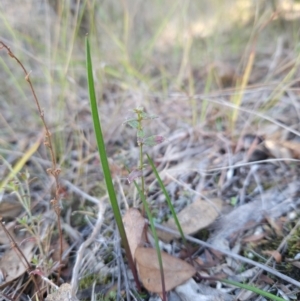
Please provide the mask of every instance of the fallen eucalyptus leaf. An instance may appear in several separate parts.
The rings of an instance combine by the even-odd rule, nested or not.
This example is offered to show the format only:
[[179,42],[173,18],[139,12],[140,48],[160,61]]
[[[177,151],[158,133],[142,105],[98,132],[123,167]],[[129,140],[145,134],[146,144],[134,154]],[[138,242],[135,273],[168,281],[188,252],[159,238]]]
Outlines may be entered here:
[[[145,288],[149,291],[157,293],[162,293],[162,289],[161,276],[157,255],[157,251],[155,249],[138,247],[135,253],[135,257],[137,265],[138,272],[142,282]],[[195,268],[181,259],[172,256],[164,252],[161,252],[165,282],[165,288],[167,292],[174,288],[183,283],[193,276],[196,272]]]
[[130,208],[125,214],[123,218],[123,222],[128,242],[132,256],[134,257],[135,252],[137,247],[141,244],[142,240],[143,233],[145,225],[145,220],[141,214],[138,210],[134,208]]
[[[185,235],[192,235],[202,229],[205,228],[214,222],[218,217],[222,207],[222,199],[214,198],[209,201],[198,199],[178,213],[177,217]],[[169,241],[175,237],[168,233],[164,233],[160,231],[158,236],[165,241]],[[177,227],[173,218],[172,218],[162,225],[166,227],[177,230]]]
[[[24,259],[18,254],[16,249],[12,248],[7,250],[1,258],[0,261],[0,269],[2,272],[4,276],[0,285],[0,289],[4,288],[7,285],[12,281],[16,279],[26,272],[27,268],[26,264],[24,263]],[[29,241],[24,245],[20,246],[21,249],[28,262],[31,262],[34,253],[33,252],[33,248],[34,250],[35,243],[31,241]]]

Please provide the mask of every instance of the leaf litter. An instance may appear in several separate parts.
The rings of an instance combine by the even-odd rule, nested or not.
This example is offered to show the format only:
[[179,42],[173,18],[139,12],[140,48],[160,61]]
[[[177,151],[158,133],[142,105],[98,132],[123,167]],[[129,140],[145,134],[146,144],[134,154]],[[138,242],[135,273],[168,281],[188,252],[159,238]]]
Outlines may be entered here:
[[[152,154],[167,153],[164,157],[159,157],[156,161],[160,169],[164,169],[162,176],[171,195],[178,213],[178,217],[182,217],[182,221],[186,220],[187,228],[183,231],[187,234],[193,234],[204,228],[208,228],[211,232],[208,239],[212,245],[221,247],[231,251],[246,231],[251,236],[251,230],[262,224],[268,218],[276,219],[294,210],[295,206],[300,205],[297,197],[298,189],[289,178],[295,178],[294,172],[285,165],[277,164],[276,161],[262,164],[256,163],[258,168],[250,176],[248,182],[243,183],[246,195],[244,204],[239,204],[241,183],[247,176],[250,169],[245,163],[249,162],[249,148],[242,146],[238,153],[232,152],[231,159],[224,150],[224,145],[215,142],[216,137],[214,133],[203,133],[201,129],[187,130],[178,131],[171,136],[168,141],[154,147]],[[136,234],[136,243],[129,243],[134,246],[131,252],[142,242],[141,235],[136,229],[142,229],[143,219],[138,222],[141,216],[133,214],[130,220],[136,220],[137,224],[130,225],[127,232]],[[255,179],[255,173],[260,179],[261,183],[269,183],[270,176],[269,172],[274,172],[275,179],[280,176],[282,181],[277,181],[278,187],[269,187],[254,191],[260,185]],[[161,196],[156,193],[155,202],[151,205],[154,209],[159,208],[159,212],[171,216]],[[229,166],[225,165],[226,169],[230,168],[234,171],[231,178],[225,173],[223,185],[218,190],[218,183],[212,180],[217,176],[222,176],[222,169],[226,161]],[[236,264],[233,269],[233,265],[224,265],[220,271],[224,271],[228,276],[239,275],[234,271],[240,266]],[[198,196],[198,191],[209,195],[208,199],[214,203],[218,210],[207,201]],[[238,197],[236,207],[231,206],[229,201],[232,196]],[[145,279],[150,279],[147,268],[141,272]],[[173,149],[171,153],[164,152],[170,145]],[[150,173],[146,178],[149,182],[154,181]],[[175,225],[169,220],[163,225]],[[211,268],[207,271],[212,274],[217,271]],[[201,258],[206,261],[207,257],[200,253]],[[207,300],[213,300],[217,298],[207,296]],[[170,177],[176,178],[177,182],[170,181]],[[243,276],[244,281],[251,278],[248,276]],[[207,208],[207,214],[201,215],[206,211],[202,208]],[[217,265],[218,261],[211,260]],[[117,157],[114,162],[119,162]],[[210,287],[208,282],[205,286]],[[230,147],[234,150],[234,145]],[[186,159],[182,163],[182,158]],[[157,287],[161,287],[158,283]]]
[[145,228],[146,223],[144,218],[141,214],[138,209],[134,208],[129,208],[126,212],[123,217],[123,221],[125,230],[127,236],[128,242],[133,259],[137,248],[143,244],[143,235]]
[[[0,285],[0,289],[3,289],[13,281],[17,279],[21,276],[24,275],[28,268],[23,259],[17,252],[19,252],[14,248],[10,248],[4,253],[0,259],[0,269],[3,276]],[[35,243],[31,241],[22,244],[21,248],[24,255],[27,261],[31,263],[35,250],[34,252],[35,247]]]
[[[223,140],[219,140],[215,133],[204,132],[200,129],[175,131],[168,140],[150,150],[157,164],[162,171],[162,176],[174,203],[179,217],[187,221],[184,232],[192,235],[201,229],[208,228],[210,232],[209,239],[212,245],[221,247],[231,251],[246,231],[248,235],[266,220],[266,216],[275,219],[292,211],[299,205],[297,186],[290,179],[296,178],[295,171],[289,168],[288,162],[283,165],[275,161],[261,164],[257,163],[257,169],[248,177],[250,181],[242,183],[249,174],[250,167],[244,164],[249,162],[249,149],[245,145],[236,153],[229,154],[223,144]],[[163,213],[161,219],[171,215],[170,214],[161,195],[156,194],[152,205],[152,209],[158,209],[159,214]],[[132,254],[141,241],[141,234],[135,229],[142,229],[143,218],[140,223],[130,225],[127,232],[137,234],[135,245],[131,250]],[[229,276],[239,275],[236,271],[239,265],[225,265],[219,269]],[[207,201],[200,198],[199,192],[208,196],[210,202],[216,200],[218,210]],[[220,179],[223,175],[221,168],[234,170],[230,178],[225,172],[223,183]],[[277,187],[269,187],[264,183],[270,183],[270,176],[271,172],[275,178]],[[239,204],[241,187],[246,191],[244,204]],[[149,270],[141,268],[143,277],[152,283],[152,278],[147,278]],[[86,190],[93,190],[92,183],[84,184],[79,178],[79,185],[86,186]],[[232,196],[237,198],[237,205],[232,207],[229,201]],[[90,169],[91,174],[98,174],[91,164]],[[146,177],[149,183],[154,180],[151,174]],[[208,258],[200,252],[200,256],[205,262]],[[206,270],[213,275],[216,271],[212,268]],[[233,150],[236,144],[232,143],[229,148]],[[207,208],[207,214],[203,215],[203,208]],[[177,182],[170,181],[170,176],[175,178]],[[251,278],[248,276],[243,276],[244,281]],[[207,296],[207,300],[214,300],[213,297]],[[165,225],[172,224],[169,219]],[[206,282],[206,286],[210,288],[210,284]],[[135,153],[130,150],[128,152],[134,155]],[[119,157],[114,157],[116,163]],[[132,220],[140,218],[133,216]],[[218,263],[213,258],[211,262]],[[189,291],[185,286],[183,290]],[[108,217],[111,212],[106,212]],[[161,287],[158,283],[157,287]]]
[[[221,212],[222,206],[222,201],[217,198],[213,199],[206,200],[198,199],[194,201],[194,202],[188,205],[176,215],[182,228],[184,234],[192,235],[207,227],[216,221]],[[176,224],[173,218],[170,218],[167,222],[163,223],[164,226],[172,229],[176,230],[177,228]],[[174,236],[168,233],[164,232],[159,233],[161,239],[168,241],[174,240]]]
[[[242,240],[245,235],[250,236],[255,234],[258,227],[264,226],[268,218],[278,219],[282,217],[286,218],[284,228],[288,228],[290,212],[298,214],[299,202],[299,173],[298,169],[299,161],[298,137],[295,133],[299,130],[297,114],[299,98],[297,87],[286,87],[283,96],[279,97],[276,104],[268,109],[266,105],[275,86],[267,83],[263,86],[249,87],[244,92],[243,106],[234,132],[230,134],[222,122],[229,116],[225,110],[231,106],[227,96],[235,92],[219,90],[204,97],[200,95],[194,97],[198,102],[208,100],[206,119],[201,126],[192,127],[185,121],[191,119],[190,97],[183,93],[170,89],[167,96],[161,95],[147,95],[151,103],[150,111],[161,117],[155,125],[159,129],[163,128],[166,132],[167,141],[155,146],[149,151],[155,160],[160,171],[165,175],[164,182],[170,194],[179,215],[186,208],[193,208],[193,203],[197,203],[200,197],[199,193],[207,195],[209,199],[219,198],[223,202],[221,214],[216,217],[210,218],[205,227],[209,233],[208,241],[215,246],[220,246],[231,252],[241,253],[251,246]],[[131,91],[129,96],[118,87],[113,89],[107,86],[106,96],[108,105],[103,107],[104,123],[109,143],[108,148],[121,167],[124,161],[134,167],[137,152],[135,146],[129,143],[134,138],[129,134],[122,135],[118,124],[111,124],[112,107],[116,116],[123,116],[124,112],[135,107],[137,102],[144,102],[139,92]],[[66,177],[91,196],[99,193],[99,183],[102,179],[97,166],[97,156],[91,151],[87,155],[86,150],[94,149],[94,141],[82,145],[82,149],[72,153],[70,172]],[[110,240],[112,213],[107,209],[106,220],[103,232],[95,242],[87,252],[90,256],[84,258],[80,277],[87,271],[103,272],[104,263],[101,270],[93,269],[96,263],[105,261],[105,251],[100,250],[104,245],[111,250],[112,244]],[[207,272],[213,275],[217,267],[231,277],[239,275],[246,281],[254,276],[248,265],[243,266],[238,262],[228,263],[228,256],[221,264],[209,258],[207,250],[195,254],[204,261],[216,262],[215,269],[207,267]],[[157,221],[166,221],[170,214],[163,197],[157,190],[153,176],[147,174],[147,180],[153,190],[148,192],[153,210],[157,210]],[[268,48],[260,54],[263,58],[254,71],[251,82],[260,83],[259,79],[263,79],[270,62]],[[92,130],[87,118],[88,107],[83,104],[78,112],[77,132],[84,131],[86,136],[90,136]],[[277,77],[269,73],[267,78],[277,81],[283,80],[283,73],[278,72],[286,59],[285,48],[282,53],[276,56],[276,64],[272,64]],[[287,300],[297,293],[294,287],[284,282],[273,287],[263,286],[265,290],[273,289],[273,292],[288,291]],[[256,145],[251,143],[249,147],[244,145],[236,152],[236,147],[239,139],[243,140],[248,135],[264,138]],[[276,126],[275,133],[280,132],[277,138],[270,134],[269,125],[274,126],[278,119],[288,115],[288,120],[280,121],[280,127]],[[74,198],[77,203],[84,204],[87,199],[72,192],[69,201]],[[187,293],[190,288],[183,286],[183,300],[197,297]],[[39,183],[39,188],[34,191],[36,195],[47,195],[47,189],[41,189],[43,183]],[[220,87],[227,86],[220,71],[216,71]],[[202,92],[205,78],[196,78],[198,83],[197,90]],[[90,227],[78,230],[84,240]],[[76,172],[86,166],[87,179]],[[264,112],[265,119],[260,115],[248,114],[243,109],[255,112]],[[114,266],[109,266],[112,278],[116,277]],[[214,300],[212,291],[206,295],[206,300]],[[117,101],[121,96],[127,98],[121,106]],[[240,289],[231,289],[230,294],[235,297]],[[248,295],[243,300],[259,300],[254,296]],[[210,282],[203,280],[204,286],[212,289]],[[66,137],[71,137],[71,130],[66,127]],[[282,124],[287,128],[286,133],[281,135]],[[250,273],[239,274],[238,269],[244,269]],[[234,81],[238,75],[234,74],[229,81]],[[39,174],[41,169],[30,166]],[[120,145],[124,146],[122,153],[118,152]],[[200,285],[193,283],[196,292]],[[70,97],[78,98],[70,90]],[[232,206],[231,199],[236,198],[236,203]],[[263,273],[261,279],[266,279],[268,275]],[[72,143],[77,144],[73,140],[68,146],[72,150]],[[174,184],[170,176],[179,181]],[[177,245],[170,251],[176,253]],[[32,163],[40,162],[32,157]],[[138,246],[138,237],[133,250]],[[131,197],[125,187],[125,194]],[[10,218],[13,211],[7,211]],[[92,224],[94,220],[90,219],[88,223]],[[264,250],[258,250],[261,256]],[[264,234],[271,233],[264,229]],[[12,270],[19,268],[12,265]],[[261,118],[258,124],[254,121]],[[84,162],[83,157],[89,158]],[[260,77],[255,79],[254,74]]]

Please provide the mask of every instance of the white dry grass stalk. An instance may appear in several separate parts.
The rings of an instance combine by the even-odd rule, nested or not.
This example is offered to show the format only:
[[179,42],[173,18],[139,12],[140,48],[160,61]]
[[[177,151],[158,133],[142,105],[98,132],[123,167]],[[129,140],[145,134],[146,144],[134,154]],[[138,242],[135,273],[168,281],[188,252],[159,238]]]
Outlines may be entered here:
[[[210,102],[223,106],[228,107],[232,109],[236,109],[240,111],[256,117],[258,117],[269,122],[274,124],[281,128],[282,128],[296,135],[296,136],[300,136],[300,132],[274,119],[273,118],[261,113],[245,108],[238,106],[232,104],[226,100],[218,100],[211,98],[206,97],[207,100],[208,98]],[[203,98],[196,95],[195,95],[194,98],[198,99],[199,100]],[[187,100],[189,99],[187,98],[182,98]]]
[[174,172],[180,173],[189,171],[192,172],[200,172],[206,175],[208,175],[212,173],[213,172],[231,169],[242,167],[251,166],[257,164],[269,163],[284,162],[294,162],[299,163],[300,161],[299,159],[287,158],[274,158],[270,159],[256,161],[239,163],[229,166],[231,165],[220,167],[215,168],[201,169],[191,168],[187,169],[177,168],[175,167],[168,170],[169,173]]
[[121,195],[127,212],[127,209],[128,211],[130,207],[127,201],[127,199],[125,195],[123,187],[120,181],[120,178],[118,177],[116,177],[116,180],[118,184]]
[[84,252],[95,239],[96,236],[99,235],[102,224],[106,206],[103,199],[102,200],[98,200],[98,215],[96,223],[94,227],[93,231],[90,236],[86,241],[82,243],[77,253],[76,260],[73,270],[71,284],[71,296],[75,298],[78,288],[79,271],[83,262]]
[[79,195],[85,199],[98,205],[100,201],[96,198],[90,195],[83,191],[79,188],[67,180],[62,180],[63,184],[67,186],[71,191]]

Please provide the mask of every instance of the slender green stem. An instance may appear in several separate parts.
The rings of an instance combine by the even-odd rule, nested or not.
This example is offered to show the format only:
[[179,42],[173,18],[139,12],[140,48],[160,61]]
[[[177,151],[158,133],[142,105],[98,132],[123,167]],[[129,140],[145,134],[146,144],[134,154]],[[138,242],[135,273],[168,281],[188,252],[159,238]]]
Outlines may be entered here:
[[220,279],[221,282],[228,284],[244,289],[248,290],[260,295],[272,299],[270,300],[280,301],[284,301],[285,299],[278,297],[272,294],[265,291],[259,289],[253,286],[246,284],[241,283],[226,279]]
[[94,123],[95,136],[97,141],[98,150],[102,166],[108,194],[110,199],[114,215],[118,228],[121,237],[126,253],[127,258],[135,280],[138,290],[141,289],[132,255],[130,250],[119,207],[110,171],[106,152],[104,140],[102,132],[100,120],[98,111],[95,91],[94,84],[92,62],[91,58],[89,42],[88,38],[86,38],[86,55],[87,73],[89,92],[93,123]]
[[[142,122],[144,119],[145,114],[144,113],[143,108],[137,108],[133,111],[135,111],[137,118],[136,117],[137,124],[136,128],[137,132],[137,142],[139,149],[139,164],[138,168],[141,172],[141,186],[140,188],[134,180],[134,184],[139,194],[143,204],[142,209],[142,213],[143,217],[146,211],[150,224],[152,232],[155,242],[155,247],[157,254],[160,270],[161,279],[162,287],[162,295],[163,301],[167,300],[165,285],[165,281],[164,274],[163,265],[160,248],[159,247],[159,242],[154,223],[152,215],[145,197],[145,180],[143,172],[144,166],[143,151],[143,147],[144,143],[143,141],[144,135]],[[147,235],[146,228],[144,228],[145,236]]]
[[169,209],[170,209],[176,225],[180,234],[184,244],[187,249],[188,247],[188,245],[183,231],[179,221],[173,205],[172,204],[171,200],[167,191],[160,177],[154,164],[152,160],[148,154],[146,154],[147,156],[148,161],[150,165],[151,166],[157,180],[166,198],[168,205]]
[[163,265],[160,247],[159,246],[159,242],[155,226],[153,219],[153,217],[150,210],[144,194],[143,194],[141,190],[135,181],[134,182],[135,186],[139,193],[141,198],[148,217],[149,221],[155,243],[155,248],[157,252],[158,261],[160,269],[161,279],[162,285],[162,289],[163,301],[166,301],[167,299],[166,295],[165,282],[164,274]]
[[[143,172],[143,145],[141,142],[140,147],[140,166],[142,174],[141,177],[141,191],[144,196],[145,194],[145,180]],[[142,214],[143,216],[145,212],[144,204],[142,210]]]

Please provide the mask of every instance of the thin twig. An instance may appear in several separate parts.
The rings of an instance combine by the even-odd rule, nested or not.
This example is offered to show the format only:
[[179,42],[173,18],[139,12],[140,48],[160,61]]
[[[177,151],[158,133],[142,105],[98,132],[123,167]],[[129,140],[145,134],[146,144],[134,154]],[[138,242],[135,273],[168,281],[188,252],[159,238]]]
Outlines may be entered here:
[[66,180],[62,180],[62,183],[65,185],[73,192],[87,200],[94,203],[94,204],[98,204],[100,200],[90,195],[83,191],[79,188],[70,182],[71,181]]

